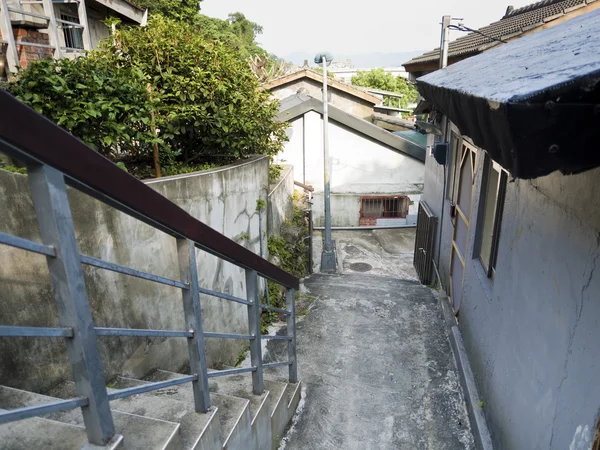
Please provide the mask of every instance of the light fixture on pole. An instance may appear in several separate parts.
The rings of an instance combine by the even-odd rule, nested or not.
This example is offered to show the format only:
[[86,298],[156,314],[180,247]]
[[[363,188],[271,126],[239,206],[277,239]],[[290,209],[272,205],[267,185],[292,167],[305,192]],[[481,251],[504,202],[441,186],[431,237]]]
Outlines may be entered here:
[[324,204],[325,226],[325,232],[321,262],[321,272],[327,272],[331,273],[336,271],[336,258],[332,243],[331,232],[330,184],[331,164],[329,153],[328,124],[328,105],[327,82],[327,66],[332,62],[333,58],[331,53],[323,52],[316,55],[314,61],[317,65],[322,65],[323,75],[323,137],[324,159]]

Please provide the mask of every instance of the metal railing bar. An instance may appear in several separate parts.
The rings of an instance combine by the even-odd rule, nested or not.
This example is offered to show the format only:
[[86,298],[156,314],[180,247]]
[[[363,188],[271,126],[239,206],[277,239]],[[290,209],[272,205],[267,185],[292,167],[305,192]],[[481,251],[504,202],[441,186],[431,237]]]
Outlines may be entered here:
[[8,7],[7,10],[10,12],[25,15],[34,17],[46,20],[50,20],[50,17],[44,15],[31,12],[23,10]]
[[284,362],[280,362],[263,364],[263,368],[272,368],[282,366],[288,366],[292,364],[292,362],[291,361],[288,361]]
[[0,232],[0,243],[25,250],[53,257],[56,257],[56,251],[54,247],[45,245],[40,243],[22,238],[12,235],[6,233]]
[[127,397],[168,387],[193,382],[198,379],[198,375],[191,375],[189,376],[181,377],[159,382],[150,383],[138,386],[113,391],[108,393],[108,397],[109,401]]
[[233,339],[237,339],[254,340],[255,336],[251,335],[235,334],[222,333],[208,332],[204,332],[204,337],[207,338],[216,338]]
[[256,367],[251,367],[247,368],[239,368],[223,370],[220,371],[208,372],[208,378],[213,378],[231,375],[242,373],[252,372],[256,371]]
[[287,315],[291,314],[287,310],[270,306],[262,304],[259,304],[260,308],[276,312]]
[[251,304],[246,300],[227,294],[199,287],[198,290],[201,293],[212,296],[224,299],[238,303],[246,305],[247,305]]
[[72,328],[58,328],[36,327],[12,326],[0,326],[0,337],[67,337],[71,338],[74,334]]
[[48,414],[56,412],[72,410],[84,406],[88,405],[88,399],[84,397],[72,398],[74,399],[60,400],[40,405],[31,406],[0,412],[0,424],[5,424],[11,422]]
[[140,271],[124,266],[104,261],[100,259],[81,254],[81,263],[104,269],[115,272],[120,273],[155,282],[183,289],[187,289],[187,285],[179,281],[174,280]]
[[36,47],[38,48],[55,49],[55,46],[47,44],[42,44],[30,42],[19,41],[15,41],[15,45]]
[[95,327],[96,336],[129,336],[146,337],[144,336],[153,337],[179,337],[192,338],[194,335],[193,331],[158,330],[146,329],[133,329],[113,328]]
[[292,338],[290,336],[270,335],[261,335],[261,339],[264,340],[283,340],[290,341]]
[[84,24],[83,26],[82,24],[64,20],[60,19],[55,19],[55,20],[57,23],[69,25],[74,28],[84,28]]

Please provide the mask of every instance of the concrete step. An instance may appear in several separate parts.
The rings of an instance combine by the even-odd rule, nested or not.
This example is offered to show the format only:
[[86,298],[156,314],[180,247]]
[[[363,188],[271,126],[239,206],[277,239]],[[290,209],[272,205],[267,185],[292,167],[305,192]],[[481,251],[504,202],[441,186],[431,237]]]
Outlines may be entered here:
[[[194,402],[177,400],[166,395],[154,395],[150,392],[112,401],[111,405],[113,409],[120,411],[163,420],[180,423],[181,448],[185,450],[217,450],[222,448],[220,433],[219,408],[213,405],[209,412],[205,414],[196,412]],[[150,383],[146,381],[124,377],[120,377],[111,384],[109,390],[116,389],[123,389]]]
[[[221,427],[221,440],[224,449],[237,450],[260,449],[256,445],[256,441],[265,434],[258,434],[254,436],[252,425],[253,421],[250,409],[250,400],[236,395],[229,395],[220,392],[211,379],[211,403],[219,408],[219,419]],[[177,400],[190,402],[194,400],[191,385],[186,384],[171,387],[151,392],[156,396],[166,395]],[[181,377],[181,374],[161,370],[157,370],[144,379],[150,382],[163,381]],[[262,421],[256,422],[255,430],[259,424],[265,424],[264,416],[268,408],[264,398],[261,404],[256,407],[258,412],[261,412]],[[270,443],[270,434],[266,434],[267,438]],[[229,388],[224,390],[232,392]],[[270,428],[270,422],[266,425]]]
[[[277,402],[273,409],[272,420],[273,450],[277,449],[282,439],[296,412],[301,396],[301,383],[289,383],[286,378],[272,375],[264,375],[265,386],[275,390],[276,386],[280,388]],[[283,391],[279,386],[284,386]]]
[[[123,436],[123,450],[134,450],[157,449],[164,450],[178,450],[182,448],[179,423],[118,411],[111,407],[116,432]],[[56,398],[68,399],[76,396],[75,384],[70,381],[65,381],[54,388],[50,391],[51,397],[10,388],[2,394],[2,389],[0,389],[0,405],[2,400],[22,403],[20,406],[43,403]],[[45,416],[46,418],[73,425],[84,426],[83,417],[80,409],[55,413]],[[18,395],[14,392],[18,390]]]
[[101,447],[89,445],[86,432],[83,427],[37,417],[0,425],[0,450],[30,450],[35,449],[54,450],[79,449],[85,446],[85,450],[114,450],[123,448],[123,437],[116,434],[108,445]]

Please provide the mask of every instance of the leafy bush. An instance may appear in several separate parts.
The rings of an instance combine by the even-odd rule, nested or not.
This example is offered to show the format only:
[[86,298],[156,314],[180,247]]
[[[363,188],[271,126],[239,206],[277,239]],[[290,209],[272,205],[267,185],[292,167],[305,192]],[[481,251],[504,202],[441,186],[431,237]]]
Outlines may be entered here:
[[278,103],[271,101],[268,93],[260,89],[247,61],[228,45],[218,41],[208,41],[191,25],[157,16],[150,19],[147,27],[119,27],[114,37],[116,46],[110,41],[104,41],[103,50],[115,57],[120,54],[134,68],[141,70],[152,85],[152,95],[160,99],[159,117],[156,122],[161,130],[160,136],[174,153],[176,160],[185,164],[196,162],[224,162],[254,154],[274,154],[281,150],[285,138],[285,124],[273,120],[278,111]]
[[[268,93],[260,89],[247,61],[229,44],[216,40],[209,40],[190,23],[154,15],[145,27],[118,27],[115,35],[101,44],[101,49],[76,59],[44,60],[31,64],[19,73],[14,83],[9,84],[8,89],[20,99],[114,161],[122,161],[129,172],[142,179],[160,173],[160,165],[164,175],[189,172],[217,165],[223,165],[253,154],[274,155],[282,149],[287,125],[274,119],[278,111],[278,103],[271,101]],[[248,33],[247,28],[240,28],[240,32]]]
[[417,102],[418,96],[418,92],[414,86],[401,76],[395,76],[381,68],[377,68],[369,71],[359,71],[350,79],[353,85],[385,90],[404,94],[404,97],[400,99],[396,98],[390,98],[386,97],[384,101],[385,106],[405,108],[411,103]]
[[120,57],[115,58],[102,52],[93,51],[86,57],[81,57],[74,60],[64,59],[57,60],[45,59],[29,65],[27,69],[20,71],[15,82],[8,84],[8,90],[22,101],[28,104],[40,113],[64,128],[104,155],[115,160],[124,155],[134,159],[147,158],[154,142],[160,141],[153,134],[150,124],[150,113],[157,104],[149,98],[146,88],[147,83],[143,73],[135,67],[119,67],[123,62]]

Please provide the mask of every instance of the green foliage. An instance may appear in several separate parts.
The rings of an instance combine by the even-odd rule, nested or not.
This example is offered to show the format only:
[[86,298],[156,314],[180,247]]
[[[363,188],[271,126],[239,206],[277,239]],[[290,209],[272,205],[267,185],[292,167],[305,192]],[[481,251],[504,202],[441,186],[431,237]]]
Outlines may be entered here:
[[22,174],[26,174],[27,172],[27,168],[25,167],[19,167],[12,165],[8,164],[4,164],[0,161],[0,169],[2,169],[10,172]]
[[283,166],[281,165],[275,164],[271,164],[269,168],[269,182],[272,183],[276,182],[280,179],[283,168]]
[[256,41],[256,37],[262,33],[262,27],[246,18],[242,13],[237,12],[230,14],[228,20],[223,20],[199,14],[194,18],[194,25],[197,32],[201,34],[206,40],[224,43],[236,51],[241,58],[246,60],[256,55],[269,55],[266,51],[260,47]]
[[221,158],[237,159],[252,154],[275,154],[281,150],[285,138],[285,125],[273,120],[278,111],[278,103],[270,100],[269,94],[261,90],[246,61],[230,47],[218,41],[207,41],[192,25],[156,16],[150,19],[147,27],[120,27],[115,34],[116,46],[106,40],[103,45],[104,51],[116,57],[120,54],[133,67],[142,71],[152,86],[152,95],[161,100],[157,122],[161,135],[175,160],[188,164],[195,162],[212,162],[220,157],[219,163],[230,162]]
[[166,17],[178,20],[191,21],[198,15],[201,0],[135,0],[134,3],[138,6],[145,9],[148,8],[151,14],[160,14]]
[[30,65],[19,73],[15,81],[7,86],[10,92],[42,114],[67,130],[104,155],[115,160],[124,154],[135,159],[149,157],[154,141],[162,142],[154,136],[150,124],[150,113],[156,106],[156,102],[150,99],[146,90],[146,80],[141,70],[136,67],[118,67],[126,61],[117,55],[109,55],[104,52],[93,51],[86,57],[80,57],[73,60],[64,58],[59,60],[45,59]]
[[[130,173],[141,178],[154,176],[152,155],[156,144],[163,176],[203,170],[255,154],[274,155],[282,149],[287,125],[273,120],[278,112],[278,103],[271,100],[268,93],[261,89],[245,58],[233,46],[198,33],[195,23],[176,21],[157,14],[151,17],[146,27],[118,27],[115,35],[101,44],[101,49],[76,59],[44,60],[31,64],[19,73],[15,82],[9,84],[8,89],[20,99],[115,162],[121,162]],[[249,39],[243,16],[235,15],[236,32]],[[115,18],[107,23],[119,25]],[[230,35],[241,42],[232,30]],[[254,23],[251,30],[259,31]]]
[[266,201],[262,199],[258,199],[256,205],[256,211],[258,212],[267,206],[267,205]]
[[370,71],[358,71],[356,75],[352,77],[351,82],[353,85],[385,90],[405,94],[402,99],[386,97],[384,101],[385,106],[405,108],[410,104],[416,102],[418,95],[416,88],[400,75],[395,77],[390,73],[381,68],[377,68]]

